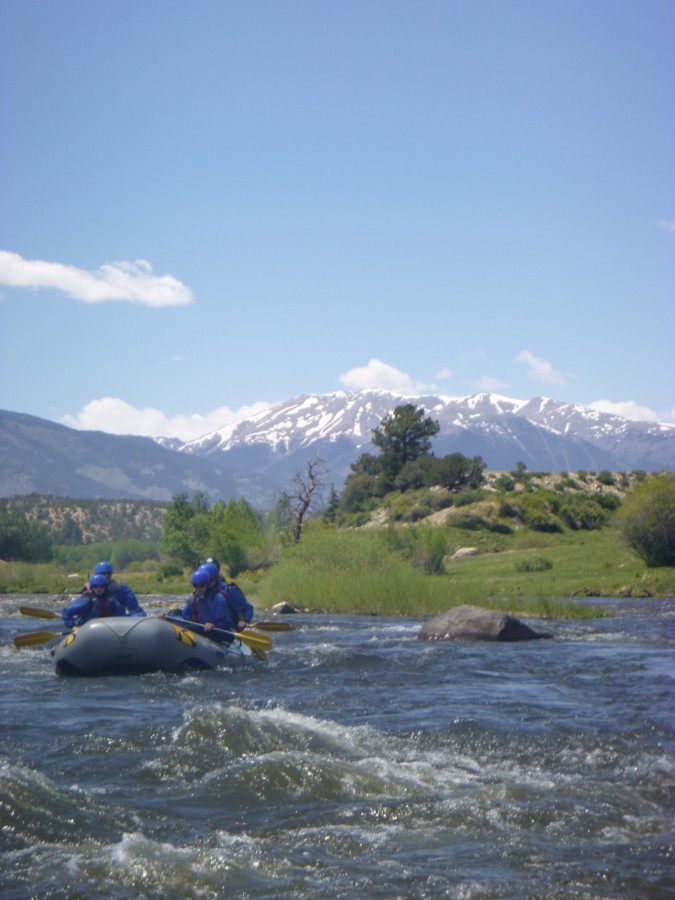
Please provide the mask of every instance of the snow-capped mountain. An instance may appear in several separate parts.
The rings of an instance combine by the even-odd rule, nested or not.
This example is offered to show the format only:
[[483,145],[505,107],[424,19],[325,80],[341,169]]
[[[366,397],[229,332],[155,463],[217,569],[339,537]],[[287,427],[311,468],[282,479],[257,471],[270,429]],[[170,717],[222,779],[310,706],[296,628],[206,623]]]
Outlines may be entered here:
[[531,471],[626,470],[642,469],[649,471],[672,469],[675,462],[675,426],[633,421],[577,405],[540,397],[526,401],[487,392],[459,398],[435,396],[404,397],[381,390],[300,396],[178,447],[181,452],[208,457],[239,468],[253,467],[277,476],[296,472],[307,458],[319,455],[327,465],[330,479],[341,482],[360,453],[371,452],[372,431],[400,404],[413,403],[441,425],[431,445],[437,457],[456,451],[468,456],[481,455],[489,469],[512,469],[521,460]]
[[379,391],[300,396],[190,443],[80,431],[27,415],[0,410],[0,498],[34,493],[76,498],[143,499],[167,501],[178,492],[204,492],[210,500],[244,497],[256,507],[271,508],[279,491],[288,490],[308,459],[320,457],[326,468],[325,483],[339,490],[353,463],[362,452],[376,452],[371,444],[372,432],[398,405],[413,403],[441,425],[431,447],[438,458],[457,451],[469,457],[480,455],[491,470],[511,470],[522,461],[530,471],[655,471],[675,469],[675,426],[633,421],[545,398],[523,401],[488,393],[459,398],[431,396],[407,397]]

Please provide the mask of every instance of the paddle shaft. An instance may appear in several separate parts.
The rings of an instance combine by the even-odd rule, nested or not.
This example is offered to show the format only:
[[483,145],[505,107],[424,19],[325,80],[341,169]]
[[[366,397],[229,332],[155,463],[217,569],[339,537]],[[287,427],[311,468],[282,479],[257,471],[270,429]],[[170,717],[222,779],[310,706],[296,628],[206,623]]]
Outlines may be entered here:
[[[293,626],[289,623],[284,622],[267,621],[252,623],[248,626],[262,631],[275,632],[285,632],[293,630]],[[61,619],[60,615],[52,611],[35,607],[19,607],[19,612],[23,615],[48,619]]]
[[267,635],[259,634],[255,634],[251,632],[233,632],[217,628],[206,630],[204,625],[177,617],[171,616],[164,617],[169,621],[182,626],[190,630],[194,630],[203,635],[214,640],[229,643],[237,637],[244,643],[252,649],[268,650],[272,649],[272,641]]

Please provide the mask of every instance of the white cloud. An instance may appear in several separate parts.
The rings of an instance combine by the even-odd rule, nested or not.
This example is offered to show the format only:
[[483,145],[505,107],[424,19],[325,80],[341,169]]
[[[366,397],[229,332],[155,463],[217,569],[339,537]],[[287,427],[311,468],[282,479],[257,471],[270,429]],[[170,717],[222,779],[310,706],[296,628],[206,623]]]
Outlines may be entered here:
[[494,391],[510,387],[508,384],[492,376],[484,375],[477,380],[477,385],[481,391]]
[[528,368],[527,377],[533,380],[549,383],[563,385],[567,383],[565,376],[555,370],[550,362],[539,358],[535,356],[528,350],[522,350],[514,359],[515,362],[521,362],[527,364]]
[[453,378],[453,373],[452,369],[446,367],[437,372],[435,377],[439,379],[449,379]]
[[366,366],[352,369],[339,376],[339,381],[352,390],[381,389],[404,395],[414,396],[426,390],[433,389],[435,385],[430,385],[415,381],[407,374],[377,359],[371,359]]
[[197,414],[168,416],[160,410],[152,407],[136,408],[119,398],[107,397],[91,401],[76,415],[63,415],[60,420],[64,425],[80,430],[96,430],[119,435],[138,435],[152,437],[176,437],[186,441],[197,438],[228,425],[250,417],[269,408],[270,404],[262,402],[257,402],[234,411],[226,405],[204,415]]
[[171,275],[154,276],[151,264],[145,260],[123,261],[102,265],[98,270],[89,271],[65,264],[36,260],[27,260],[15,253],[0,249],[0,283],[10,287],[20,287],[36,289],[53,289],[61,291],[74,299],[90,303],[98,303],[112,301],[130,301],[153,307],[180,306],[193,302],[193,293],[187,286]]
[[675,232],[675,220],[660,220],[658,223],[659,226],[671,232]]
[[675,409],[660,414],[648,407],[639,404],[633,401],[621,401],[615,402],[603,399],[589,403],[589,408],[602,412],[623,417],[624,418],[637,421],[664,422],[675,422]]

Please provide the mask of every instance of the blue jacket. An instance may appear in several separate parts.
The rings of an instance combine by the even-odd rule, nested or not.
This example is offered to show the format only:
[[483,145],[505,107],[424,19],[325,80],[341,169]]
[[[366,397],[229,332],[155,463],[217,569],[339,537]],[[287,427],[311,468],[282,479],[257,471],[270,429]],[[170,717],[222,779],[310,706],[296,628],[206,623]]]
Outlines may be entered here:
[[217,628],[236,632],[238,625],[238,613],[235,607],[229,603],[224,594],[219,587],[210,588],[201,596],[195,592],[187,600],[181,614],[182,618],[202,624],[211,623]]
[[[108,585],[108,591],[125,609],[124,615],[128,615],[142,617],[146,616],[146,613],[139,603],[135,594],[127,584],[119,582],[113,578]],[[84,586],[82,592],[82,596],[93,597],[88,581]]]
[[[127,615],[125,607],[109,592],[100,599],[92,596],[82,595],[68,605],[62,612],[62,619],[66,627],[70,628],[81,625],[93,618],[111,616],[123,616]],[[104,610],[100,600],[107,601],[107,610]]]
[[142,617],[146,616],[145,610],[141,607],[135,594],[127,584],[119,582],[113,579],[109,585],[110,594],[120,603],[126,608],[128,615]]
[[228,584],[225,580],[221,580],[218,585],[219,590],[224,591],[229,603],[234,607],[237,612],[239,620],[242,620],[247,623],[251,622],[254,616],[254,609],[236,583],[232,582]]

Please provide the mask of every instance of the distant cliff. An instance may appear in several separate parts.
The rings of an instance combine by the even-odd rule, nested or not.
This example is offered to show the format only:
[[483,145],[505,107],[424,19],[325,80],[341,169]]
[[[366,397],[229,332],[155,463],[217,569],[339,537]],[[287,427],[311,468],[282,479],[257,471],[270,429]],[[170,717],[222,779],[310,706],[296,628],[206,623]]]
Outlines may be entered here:
[[13,498],[7,501],[9,508],[44,524],[55,543],[73,545],[131,539],[158,542],[161,536],[167,504],[145,501],[80,500],[33,494]]

